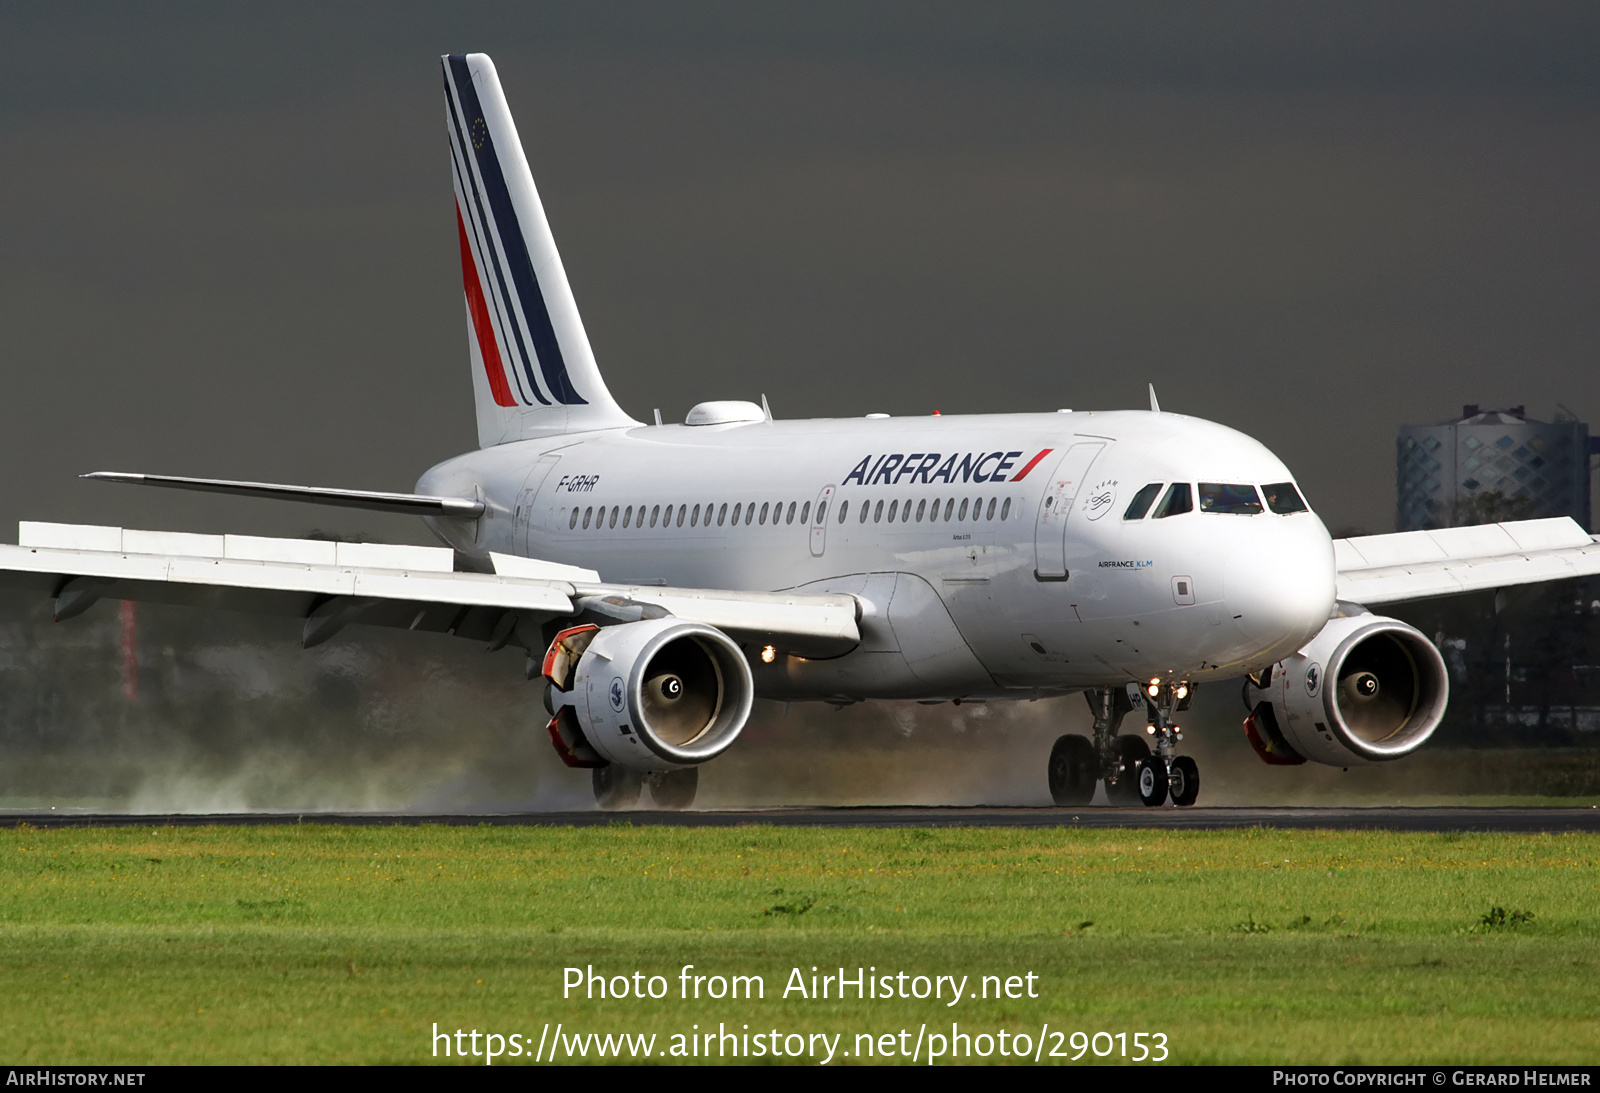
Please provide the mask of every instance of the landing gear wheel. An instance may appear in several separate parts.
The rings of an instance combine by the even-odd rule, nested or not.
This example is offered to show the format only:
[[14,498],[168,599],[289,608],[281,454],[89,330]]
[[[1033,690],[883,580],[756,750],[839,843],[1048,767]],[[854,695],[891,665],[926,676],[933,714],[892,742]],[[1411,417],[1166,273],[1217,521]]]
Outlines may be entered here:
[[1140,765],[1150,754],[1148,745],[1141,737],[1132,735],[1118,735],[1111,740],[1116,759],[1116,768],[1112,776],[1106,780],[1106,790],[1109,803],[1124,806],[1136,804],[1139,800],[1137,781]]
[[1200,785],[1197,765],[1194,759],[1188,756],[1178,756],[1172,762],[1169,774],[1169,784],[1171,799],[1175,805],[1187,807],[1194,804],[1197,798]]
[[693,805],[697,790],[698,767],[690,768],[650,775],[649,782],[652,800],[660,808],[670,810],[683,810]]
[[1139,799],[1147,807],[1158,807],[1165,802],[1168,794],[1169,772],[1166,760],[1159,756],[1150,756],[1141,763],[1137,776],[1137,783]]
[[1097,779],[1097,760],[1093,745],[1086,737],[1079,735],[1065,735],[1058,738],[1053,747],[1048,761],[1047,776],[1052,799],[1057,806],[1073,806],[1086,805],[1092,800]]
[[643,783],[642,773],[613,763],[594,768],[592,772],[592,786],[597,806],[604,810],[615,810],[628,808],[637,803]]

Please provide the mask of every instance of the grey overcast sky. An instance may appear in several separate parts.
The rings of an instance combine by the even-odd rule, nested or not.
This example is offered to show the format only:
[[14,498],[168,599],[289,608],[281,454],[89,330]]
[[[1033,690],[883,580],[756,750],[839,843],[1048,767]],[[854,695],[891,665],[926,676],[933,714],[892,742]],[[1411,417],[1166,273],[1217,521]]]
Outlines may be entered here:
[[1393,436],[1399,423],[1444,420],[1469,401],[1600,420],[1600,5],[1523,3],[1065,4],[1053,3],[7,4],[0,9],[0,362],[0,537],[21,517],[295,535],[316,527],[422,542],[423,529],[405,519],[79,483],[80,471],[124,469],[396,490],[475,441],[437,55],[484,50],[496,60],[603,371],[626,409],[679,419],[696,400],[768,396],[780,417],[1142,406],[1151,380],[1165,406],[1252,432],[1285,458],[1330,526],[1389,530],[1393,519]]

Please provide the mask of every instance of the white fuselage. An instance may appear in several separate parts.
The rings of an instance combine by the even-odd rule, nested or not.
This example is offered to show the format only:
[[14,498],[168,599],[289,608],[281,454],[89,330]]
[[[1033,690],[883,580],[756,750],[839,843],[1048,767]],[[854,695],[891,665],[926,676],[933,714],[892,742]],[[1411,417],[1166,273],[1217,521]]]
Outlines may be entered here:
[[1189,511],[1179,515],[1124,518],[1131,500],[1146,485],[1221,483],[1260,486],[1293,481],[1285,465],[1257,441],[1224,426],[1172,413],[1111,412],[768,421],[702,426],[649,426],[554,436],[499,445],[443,462],[423,475],[417,492],[481,497],[488,511],[480,521],[433,521],[439,536],[467,554],[510,553],[587,566],[609,583],[853,593],[863,601],[862,646],[832,661],[780,656],[775,664],[754,663],[760,693],[789,698],[936,698],[1038,695],[1151,678],[1198,681],[1236,676],[1284,658],[1320,630],[1333,608],[1336,570],[1330,537],[1315,513]]

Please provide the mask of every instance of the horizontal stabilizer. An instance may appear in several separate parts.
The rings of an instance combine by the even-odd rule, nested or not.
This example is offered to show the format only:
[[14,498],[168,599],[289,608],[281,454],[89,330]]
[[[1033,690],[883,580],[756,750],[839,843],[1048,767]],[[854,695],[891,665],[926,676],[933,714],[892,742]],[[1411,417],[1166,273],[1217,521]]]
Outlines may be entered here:
[[235,481],[122,472],[101,471],[81,475],[87,479],[139,484],[177,489],[283,500],[405,514],[443,516],[471,519],[482,515],[486,506],[475,499],[240,481]]

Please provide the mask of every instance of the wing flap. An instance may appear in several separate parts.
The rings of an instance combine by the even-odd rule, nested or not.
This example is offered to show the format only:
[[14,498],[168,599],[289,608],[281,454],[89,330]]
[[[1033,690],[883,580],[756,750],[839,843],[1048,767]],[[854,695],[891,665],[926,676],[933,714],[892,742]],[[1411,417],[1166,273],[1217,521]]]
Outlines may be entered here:
[[1600,574],[1600,544],[1569,517],[1546,519],[1353,538],[1334,542],[1338,569],[1337,598],[1367,605],[1390,603]]
[[626,611],[652,604],[675,616],[716,626],[738,640],[808,656],[837,656],[858,645],[857,602],[852,596],[783,592],[772,593],[604,584],[594,571],[558,563],[496,555],[494,574],[451,571],[451,550],[408,546],[138,531],[103,526],[30,523],[19,528],[20,546],[0,545],[0,581],[57,597],[57,617],[70,617],[101,599],[125,599],[211,607],[305,618],[307,643],[325,640],[348,622],[436,631],[481,638],[495,633],[507,611],[536,619],[576,615],[598,599]]
[[804,656],[825,657],[842,655],[859,645],[859,604],[853,596],[838,594],[742,591],[580,583],[573,585],[578,596],[616,596],[635,603],[657,605],[676,617],[702,622],[725,631],[736,640],[757,645],[772,645]]

